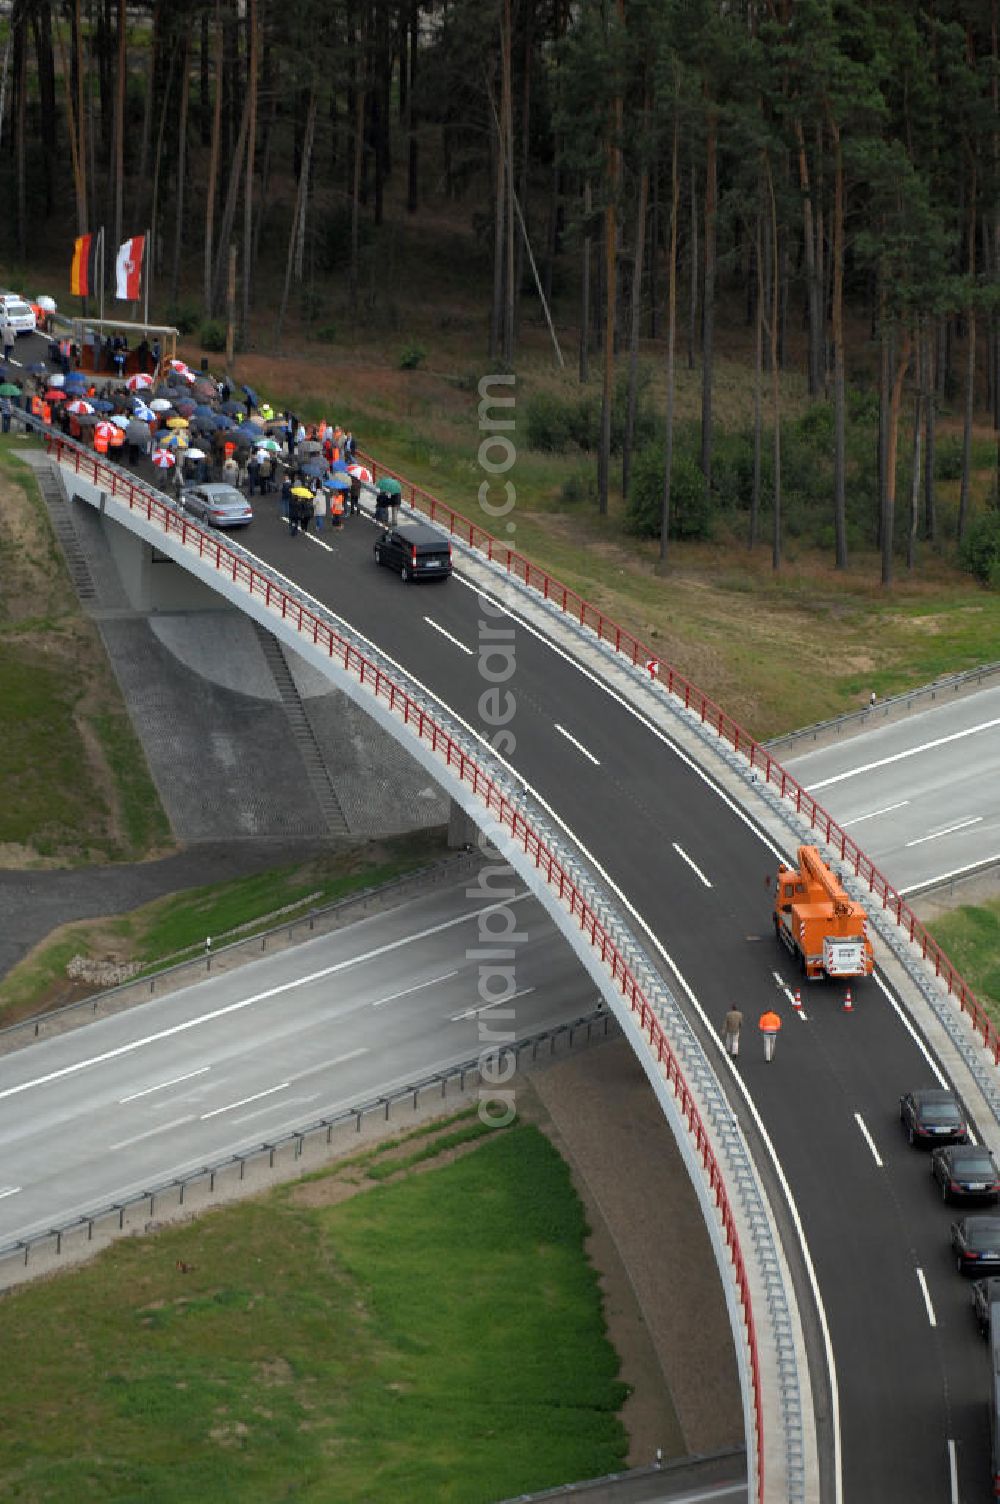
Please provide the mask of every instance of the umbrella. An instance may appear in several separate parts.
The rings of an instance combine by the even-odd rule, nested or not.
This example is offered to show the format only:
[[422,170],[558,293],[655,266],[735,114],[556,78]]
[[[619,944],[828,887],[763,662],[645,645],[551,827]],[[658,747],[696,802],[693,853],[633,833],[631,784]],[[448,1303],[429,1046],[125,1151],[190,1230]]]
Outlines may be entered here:
[[114,402],[104,399],[95,398],[89,399],[91,407],[96,412],[105,413],[114,411]]
[[132,420],[126,415],[122,414],[113,414],[107,421],[122,431],[126,431],[129,425]]
[[171,399],[175,393],[173,386],[163,381],[156,387],[154,395],[159,398],[164,398]]
[[206,452],[196,447],[192,447],[186,450],[185,458],[193,460],[202,460],[207,457]]
[[401,483],[392,477],[382,478],[379,484],[380,489],[385,493],[391,495],[400,495],[402,490]]
[[159,413],[169,412],[173,410],[173,406],[171,402],[165,398],[161,397],[156,397],[149,405],[152,411]]
[[353,465],[348,467],[348,473],[352,476],[363,482],[372,483],[372,477],[371,473],[365,466],[359,465]]
[[330,476],[323,484],[329,489],[340,491],[350,489],[350,479],[346,474],[339,473]]
[[187,418],[180,416],[174,416],[166,420],[166,426],[172,429],[185,429],[189,426]]
[[193,406],[193,413],[188,416],[196,416],[200,418],[214,418],[215,414],[214,409],[209,405],[205,403],[200,403]]
[[175,456],[168,450],[159,448],[154,450],[151,457],[153,465],[158,468],[167,469],[171,468],[176,464]]
[[90,403],[78,398],[67,403],[66,410],[75,416],[92,415],[94,410]]
[[311,499],[313,493],[308,487],[302,486],[293,486],[291,490],[291,495],[305,499]]
[[223,414],[234,416],[242,416],[244,412],[244,404],[230,399],[229,401],[222,403],[220,409]]
[[336,460],[331,467],[332,471],[336,472],[349,473],[347,463],[342,460]]
[[138,418],[134,418],[129,421],[125,430],[126,440],[130,443],[141,446],[145,445],[150,440],[150,429],[148,423]]
[[266,438],[259,441],[258,447],[260,451],[267,452],[272,454],[278,452],[280,448],[279,444],[274,439]]
[[177,431],[172,433],[163,440],[162,447],[172,449],[186,449],[189,443],[189,439],[184,431]]
[[156,419],[156,413],[146,404],[140,400],[136,400],[133,405],[133,415],[137,418],[148,423]]
[[[5,381],[0,384],[0,396],[20,396],[20,388],[12,382]],[[52,401],[59,400],[63,400],[63,393],[60,392],[54,393],[50,391],[46,393],[46,400]]]
[[29,374],[39,375],[46,374],[47,369],[44,363],[36,362],[27,366],[26,369]]
[[192,388],[193,395],[201,401],[215,401],[218,397],[218,391],[214,382],[205,376],[200,376],[195,381]]
[[244,422],[236,427],[235,432],[240,435],[256,441],[260,438],[260,430],[253,424],[249,422]]
[[126,383],[128,390],[132,392],[136,392],[151,389],[154,384],[154,378],[150,375],[146,373],[136,373],[129,377]]
[[35,301],[44,312],[51,313],[56,311],[56,302],[51,296],[45,295],[40,295]]
[[259,398],[254,388],[244,384],[242,389],[248,402],[255,407],[259,406]]
[[[63,384],[68,389],[72,387],[81,388],[86,388],[88,384],[88,380],[86,376],[79,372],[71,372],[65,376]],[[29,366],[29,370],[36,369]]]
[[65,376],[61,373],[54,373],[49,378],[49,382],[52,387],[57,387],[62,388],[65,384]]
[[236,425],[233,418],[223,413],[216,413],[214,420],[214,426],[216,430],[223,430],[227,431],[235,429]]
[[[62,402],[66,400],[66,393],[58,389],[48,389],[44,395],[43,400],[52,404]],[[5,382],[0,388],[0,395],[13,395],[17,390],[16,388],[10,389],[11,384]]]
[[301,466],[301,470],[302,474],[318,478],[325,476],[327,472],[327,468],[325,462],[318,460],[311,460]]
[[197,405],[189,399],[182,398],[175,401],[174,405],[175,409],[180,416],[190,419]]
[[103,421],[95,414],[91,413],[88,413],[77,416],[76,421],[80,429],[94,427],[98,422]]
[[315,440],[305,440],[296,445],[296,452],[302,455],[308,455],[317,454],[322,452],[322,444]]
[[187,363],[182,360],[174,358],[168,362],[168,369],[185,377],[191,376],[193,380],[193,375]]

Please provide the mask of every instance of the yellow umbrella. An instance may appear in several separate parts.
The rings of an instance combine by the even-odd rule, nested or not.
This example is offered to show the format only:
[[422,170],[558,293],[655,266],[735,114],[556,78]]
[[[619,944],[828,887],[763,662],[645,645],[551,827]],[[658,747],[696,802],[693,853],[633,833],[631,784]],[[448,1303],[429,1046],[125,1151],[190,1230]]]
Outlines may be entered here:
[[296,486],[292,488],[291,495],[305,499],[311,499],[313,493],[306,487],[302,486]]
[[176,416],[167,420],[166,426],[172,429],[185,429],[189,426],[187,418]]

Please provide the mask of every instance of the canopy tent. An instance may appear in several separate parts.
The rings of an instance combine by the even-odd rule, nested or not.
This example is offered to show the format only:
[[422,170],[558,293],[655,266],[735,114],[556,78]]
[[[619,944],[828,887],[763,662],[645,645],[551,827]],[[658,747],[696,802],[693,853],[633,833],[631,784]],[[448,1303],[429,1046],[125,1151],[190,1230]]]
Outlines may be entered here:
[[107,360],[108,342],[119,336],[124,336],[128,343],[125,370],[126,374],[145,372],[155,375],[150,347],[157,339],[160,344],[160,368],[164,368],[169,360],[176,358],[178,331],[175,326],[154,324],[118,319],[80,318],[71,320],[72,338],[80,351],[80,366],[82,370],[114,374],[114,368]]

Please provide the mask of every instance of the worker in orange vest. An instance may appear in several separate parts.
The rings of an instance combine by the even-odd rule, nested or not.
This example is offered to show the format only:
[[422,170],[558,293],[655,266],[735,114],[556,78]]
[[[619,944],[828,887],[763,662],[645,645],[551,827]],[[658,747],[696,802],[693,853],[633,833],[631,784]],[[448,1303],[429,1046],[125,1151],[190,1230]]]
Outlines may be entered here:
[[780,1016],[772,1010],[767,1010],[760,1017],[758,1027],[764,1038],[765,1056],[766,1062],[771,1062],[773,1058],[776,1039],[782,1027],[782,1022]]

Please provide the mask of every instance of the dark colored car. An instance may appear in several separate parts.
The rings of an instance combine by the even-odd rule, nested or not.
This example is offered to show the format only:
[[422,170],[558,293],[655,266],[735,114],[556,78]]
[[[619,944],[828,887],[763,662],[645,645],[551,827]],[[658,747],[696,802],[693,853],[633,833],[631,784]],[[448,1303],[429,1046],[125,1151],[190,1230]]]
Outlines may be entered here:
[[983,1201],[995,1201],[1000,1193],[1000,1172],[988,1148],[971,1144],[957,1144],[935,1148],[931,1157],[931,1174],[940,1187],[945,1203],[953,1198],[965,1198]]
[[433,578],[445,578],[452,573],[451,547],[448,538],[426,524],[408,522],[386,530],[373,545],[373,555],[376,564],[388,567],[399,573],[404,581]]
[[973,1214],[954,1222],[951,1228],[951,1240],[956,1259],[956,1265],[960,1273],[986,1274],[1000,1271],[1000,1215]]
[[900,1119],[907,1134],[910,1144],[934,1144],[950,1142],[964,1143],[968,1137],[968,1128],[963,1110],[955,1094],[945,1089],[933,1088],[909,1092],[900,1098]]
[[[973,1310],[981,1335],[985,1338],[990,1334],[994,1308],[1000,1304],[1000,1277],[994,1276],[975,1280],[972,1285],[972,1296]],[[1000,1332],[1000,1317],[996,1323]]]
[[194,518],[219,528],[235,527],[248,525],[253,519],[252,507],[243,494],[236,488],[225,483],[209,482],[186,489],[182,494],[181,502],[186,511]]

